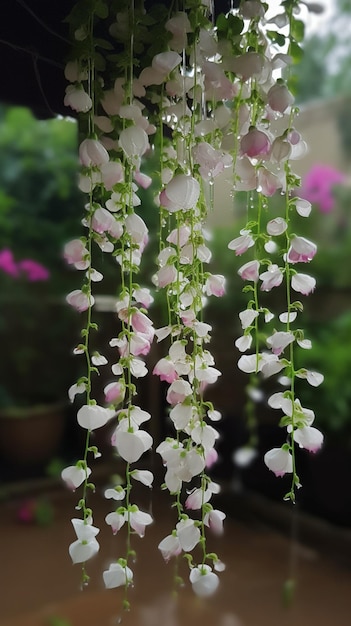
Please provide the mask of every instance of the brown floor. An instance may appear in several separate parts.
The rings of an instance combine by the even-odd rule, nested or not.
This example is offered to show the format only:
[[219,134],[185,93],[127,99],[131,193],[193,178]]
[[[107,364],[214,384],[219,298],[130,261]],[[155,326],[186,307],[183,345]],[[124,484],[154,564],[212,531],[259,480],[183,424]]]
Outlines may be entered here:
[[[173,521],[169,503],[159,497],[153,503],[153,514],[158,522],[148,529],[144,539],[135,538],[135,545],[138,555],[134,573],[135,586],[130,595],[132,611],[122,615],[122,626],[255,626],[349,626],[351,622],[351,568],[339,564],[319,551],[296,544],[293,549],[297,584],[294,602],[290,607],[283,606],[283,583],[289,576],[289,563],[291,559],[291,544],[286,538],[259,522],[247,524],[230,519],[226,520],[224,536],[211,542],[211,547],[225,562],[228,568],[221,575],[221,587],[214,597],[206,601],[201,601],[193,596],[187,582],[176,601],[171,594],[173,570],[172,563],[165,565],[157,549],[158,542],[172,529]],[[3,502],[0,508],[1,548],[0,575],[0,626],[115,626],[121,622],[121,590],[104,591],[101,581],[101,572],[112,556],[120,556],[123,549],[123,535],[114,538],[102,520],[109,510],[108,503],[95,496],[94,522],[103,528],[100,534],[101,551],[89,568],[92,579],[88,588],[80,592],[80,566],[72,566],[67,552],[68,544],[74,540],[70,519],[73,515],[77,497],[59,489],[49,494],[55,511],[54,522],[46,528],[20,523],[16,519],[20,499]],[[145,511],[147,493],[141,506]]]

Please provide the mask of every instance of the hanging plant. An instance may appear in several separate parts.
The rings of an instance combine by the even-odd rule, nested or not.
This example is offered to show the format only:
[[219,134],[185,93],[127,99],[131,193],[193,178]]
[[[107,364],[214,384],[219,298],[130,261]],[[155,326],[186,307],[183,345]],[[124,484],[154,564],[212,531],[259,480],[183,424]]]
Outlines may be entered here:
[[[101,454],[91,442],[91,433],[117,415],[119,419],[111,443],[125,464],[125,481],[106,490],[105,497],[116,506],[105,518],[114,535],[126,529],[126,546],[103,574],[106,588],[125,586],[124,608],[129,608],[128,589],[133,580],[133,532],[142,537],[153,519],[133,502],[133,481],[152,487],[153,473],[139,467],[142,457],[152,449],[153,439],[144,425],[153,417],[135,402],[139,378],[148,375],[146,360],[155,334],[164,354],[153,365],[153,374],[169,385],[166,394],[172,433],[156,446],[165,468],[164,485],[174,499],[175,523],[158,547],[166,562],[182,555],[188,563],[193,591],[201,597],[213,594],[219,583],[218,573],[225,567],[219,557],[208,549],[208,532],[222,533],[225,513],[212,507],[211,498],[221,488],[210,479],[209,470],[217,460],[215,423],[222,417],[211,401],[211,386],[221,374],[210,351],[211,327],[206,321],[205,308],[208,298],[225,296],[225,277],[207,269],[212,255],[205,224],[209,212],[217,209],[214,199],[215,179],[225,171],[234,191],[248,192],[247,225],[227,247],[247,259],[239,270],[248,297],[247,308],[239,314],[243,335],[234,342],[241,353],[238,368],[250,375],[256,387],[260,378],[279,374],[285,389],[271,395],[268,404],[284,413],[280,423],[287,435],[284,445],[265,453],[265,463],[277,476],[292,473],[292,484],[286,498],[294,501],[296,488],[300,486],[295,459],[295,445],[314,451],[322,445],[322,434],[312,426],[313,410],[302,407],[296,393],[296,380],[302,378],[315,387],[323,380],[322,374],[295,367],[295,350],[311,347],[301,328],[294,327],[304,307],[292,297],[293,291],[307,296],[316,288],[314,278],[294,268],[300,263],[309,263],[316,252],[316,245],[290,231],[290,213],[295,210],[304,220],[310,213],[310,203],[292,195],[300,180],[292,172],[291,162],[305,154],[306,145],[294,126],[295,110],[287,76],[292,63],[298,60],[303,29],[298,0],[284,0],[280,12],[267,18],[269,3],[245,0],[217,15],[215,1],[189,0],[165,6],[127,0],[106,3],[102,0],[78,1],[68,19],[74,43],[65,74],[69,82],[64,102],[78,114],[81,137],[79,152],[81,167],[79,187],[86,194],[85,235],[65,245],[65,259],[84,274],[83,287],[66,296],[69,304],[85,315],[82,339],[74,351],[86,358],[86,374],[69,389],[72,402],[77,393],[86,395],[77,415],[78,424],[87,432],[84,457],[61,474],[71,488],[82,490],[78,505],[82,517],[72,520],[77,539],[69,546],[73,562],[82,564],[84,584],[89,579],[85,564],[100,549],[87,494],[93,488],[89,458]],[[150,291],[136,282],[148,236],[139,192],[153,181],[143,171],[143,163],[151,152],[160,165],[154,174],[155,204],[159,210],[159,248],[152,283],[166,303],[167,316],[162,327],[155,329],[147,311],[153,300]],[[93,266],[97,249],[116,258],[116,334],[109,343],[116,351],[116,361],[110,365],[102,354],[91,351],[92,335],[98,329],[94,319],[94,283],[104,278]],[[101,367],[110,367],[115,379],[105,387],[105,406],[99,405],[92,395],[93,380]],[[283,290],[278,318],[264,303],[264,293],[275,288]],[[270,200],[275,193],[285,196],[284,214],[271,217]],[[175,574],[175,585],[183,582]]]

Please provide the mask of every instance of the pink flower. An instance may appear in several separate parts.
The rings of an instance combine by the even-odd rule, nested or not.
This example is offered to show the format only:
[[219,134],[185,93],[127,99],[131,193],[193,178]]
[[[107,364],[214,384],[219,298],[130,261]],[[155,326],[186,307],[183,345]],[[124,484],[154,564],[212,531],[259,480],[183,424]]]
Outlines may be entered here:
[[79,312],[83,312],[87,310],[91,306],[93,305],[95,301],[92,295],[89,296],[80,290],[75,290],[71,292],[66,296],[66,301],[74,308]]
[[260,274],[260,279],[262,280],[261,291],[269,291],[273,288],[278,286],[282,283],[283,279],[283,274],[280,268],[276,264],[272,264],[268,266],[267,271]]
[[204,522],[214,533],[218,535],[222,534],[223,530],[223,522],[226,516],[225,513],[219,510],[214,509],[207,513],[204,518]]
[[97,140],[88,138],[83,140],[79,147],[79,156],[81,164],[86,167],[100,166],[109,161],[109,155],[107,151],[102,144]]
[[335,198],[333,194],[333,188],[337,185],[343,184],[345,181],[345,175],[341,172],[328,165],[320,164],[315,164],[304,178],[301,193],[301,197],[309,201],[309,202],[317,204],[322,213],[328,213],[333,210],[335,203]]
[[311,261],[315,255],[317,250],[317,246],[312,242],[303,237],[295,236],[291,240],[291,244],[287,254],[287,258],[288,262],[294,264],[300,262],[306,263]]
[[33,260],[29,259],[24,259],[18,263],[18,267],[26,274],[29,281],[34,282],[44,281],[48,280],[50,275],[48,270],[44,266],[37,262]]
[[173,535],[168,535],[159,543],[158,548],[160,550],[163,557],[167,564],[171,557],[176,556],[180,554],[182,550],[178,537]]
[[193,150],[194,161],[200,165],[199,172],[202,177],[206,180],[214,178],[224,171],[225,167],[229,167],[232,162],[232,158],[229,154],[224,154],[220,151],[214,148],[206,142],[199,143]]
[[240,231],[240,236],[234,239],[229,242],[228,247],[231,250],[235,250],[237,256],[239,256],[247,251],[251,247],[252,247],[255,243],[250,230],[244,229]]
[[266,342],[269,348],[271,348],[273,354],[279,356],[283,352],[286,347],[294,341],[294,334],[290,332],[280,331],[272,333],[274,334],[267,338]]
[[240,277],[244,280],[252,281],[257,282],[259,277],[259,269],[260,265],[258,260],[254,260],[245,264],[239,268],[238,273]]
[[100,207],[96,209],[92,217],[92,226],[93,230],[99,234],[102,234],[106,232],[116,239],[118,239],[122,236],[123,232],[123,228],[121,223],[106,209]]
[[11,250],[5,248],[0,251],[0,269],[9,275],[15,278],[19,275],[18,268],[14,259],[13,254]]
[[122,402],[124,398],[125,394],[125,384],[118,382],[113,382],[108,384],[104,389],[105,400],[107,404],[118,404]]
[[168,211],[173,212],[180,210],[187,210],[195,207],[199,198],[200,192],[200,186],[197,180],[191,176],[188,176],[184,174],[181,174],[174,177],[160,194],[160,204],[168,210]]
[[183,402],[186,398],[192,394],[192,388],[188,381],[181,379],[174,381],[170,386],[168,390],[166,399],[169,404],[174,405]]
[[158,375],[161,381],[165,381],[171,384],[175,380],[179,377],[172,361],[166,358],[161,358],[156,364],[153,370],[153,374]]
[[63,255],[67,263],[73,265],[78,269],[85,270],[89,265],[89,261],[88,259],[89,253],[83,242],[79,239],[76,239],[69,242],[65,245]]
[[124,170],[122,166],[119,162],[110,161],[102,165],[100,169],[102,182],[107,190],[112,190],[116,184],[124,181]]
[[131,324],[135,332],[142,333],[146,336],[152,339],[154,334],[153,323],[148,316],[141,312],[142,311],[137,310],[132,314],[131,319]]
[[284,113],[286,109],[292,105],[295,99],[284,84],[276,83],[278,84],[273,85],[268,92],[268,103],[271,109],[279,112]]
[[270,152],[271,144],[269,138],[264,132],[259,130],[255,128],[251,128],[247,134],[243,136],[240,143],[241,149],[241,154],[247,156],[251,158],[255,158],[266,155]]
[[225,292],[225,277],[222,275],[210,275],[206,280],[204,290],[207,296],[213,295],[217,297],[222,297]]

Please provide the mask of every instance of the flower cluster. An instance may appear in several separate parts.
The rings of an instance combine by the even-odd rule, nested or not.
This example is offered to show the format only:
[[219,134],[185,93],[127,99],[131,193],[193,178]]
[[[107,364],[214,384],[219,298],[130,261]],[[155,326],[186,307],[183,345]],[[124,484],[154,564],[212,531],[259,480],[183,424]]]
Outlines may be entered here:
[[[154,337],[168,345],[152,372],[168,385],[166,396],[171,433],[156,447],[165,467],[164,486],[175,499],[177,518],[174,528],[158,545],[165,561],[182,554],[189,563],[192,588],[199,597],[215,593],[224,564],[207,547],[207,528],[221,534],[225,515],[209,502],[220,488],[210,477],[210,468],[217,458],[215,444],[219,435],[213,425],[222,417],[206,397],[209,386],[221,376],[209,348],[212,326],[204,321],[204,308],[209,297],[221,297],[225,291],[225,276],[209,272],[211,253],[205,226],[208,212],[214,208],[214,182],[225,170],[233,181],[233,191],[248,191],[250,213],[246,226],[228,246],[237,255],[252,255],[239,271],[251,300],[239,316],[244,333],[235,343],[242,354],[254,346],[254,353],[240,356],[239,367],[244,372],[270,376],[283,371],[289,388],[270,397],[270,407],[283,410],[282,425],[287,428],[287,444],[266,454],[266,464],[278,475],[293,472],[291,499],[298,483],[294,459],[294,443],[313,451],[321,445],[322,436],[312,426],[313,412],[303,408],[295,394],[295,380],[302,377],[315,386],[323,379],[318,373],[294,368],[294,347],[310,347],[301,330],[292,326],[303,306],[291,300],[291,290],[308,296],[315,288],[315,278],[294,269],[297,264],[311,262],[316,252],[315,244],[291,232],[289,216],[291,209],[306,218],[311,208],[308,201],[290,195],[297,181],[290,168],[291,161],[302,157],[307,146],[294,127],[293,97],[285,80],[275,77],[298,56],[301,23],[294,15],[298,0],[284,3],[284,11],[266,22],[266,4],[258,0],[243,0],[238,8],[213,18],[211,1],[185,0],[180,12],[159,5],[147,12],[133,1],[120,0],[118,13],[111,15],[105,2],[96,3],[82,24],[82,11],[72,11],[70,22],[76,45],[74,56],[65,69],[68,85],[64,103],[79,114],[84,135],[79,147],[81,170],[78,187],[88,196],[83,222],[87,235],[67,243],[64,253],[67,262],[85,274],[84,285],[67,296],[68,303],[87,317],[76,353],[85,355],[88,373],[70,388],[70,398],[85,392],[86,401],[77,414],[78,423],[88,432],[84,458],[62,472],[71,489],[84,485],[79,505],[84,519],[72,521],[78,538],[69,548],[73,561],[83,563],[97,552],[96,530],[86,500],[91,470],[87,463],[88,453],[99,453],[89,440],[91,431],[106,424],[113,415],[119,419],[111,443],[126,464],[126,484],[110,486],[104,496],[118,505],[105,517],[114,534],[127,528],[126,552],[103,573],[105,587],[129,586],[134,578],[130,565],[132,532],[142,537],[152,518],[131,501],[133,479],[151,487],[154,478],[149,470],[131,467],[152,449],[152,439],[144,425],[152,416],[135,404],[136,380],[147,375],[147,358]],[[111,368],[114,378],[104,389],[106,406],[99,406],[92,397],[92,377],[108,361],[102,354],[91,354],[90,338],[97,325],[92,320],[94,282],[103,280],[102,274],[94,269],[93,258],[96,249],[114,256],[119,267],[119,294],[115,304],[118,331],[110,343],[117,356]],[[158,266],[152,279],[157,290],[165,295],[168,316],[163,327],[155,329],[148,313],[153,296],[134,281],[148,240],[148,228],[138,211],[141,206],[140,190],[154,182],[142,171],[144,158],[150,153],[159,157],[155,202],[160,213]],[[279,326],[266,335],[266,349],[261,348],[258,327],[273,320],[273,313],[261,303],[258,296],[284,284],[287,308],[279,316]],[[285,215],[263,221],[271,197],[277,192],[285,196]],[[271,257],[280,247],[283,263]],[[99,34],[107,30],[105,40]]]

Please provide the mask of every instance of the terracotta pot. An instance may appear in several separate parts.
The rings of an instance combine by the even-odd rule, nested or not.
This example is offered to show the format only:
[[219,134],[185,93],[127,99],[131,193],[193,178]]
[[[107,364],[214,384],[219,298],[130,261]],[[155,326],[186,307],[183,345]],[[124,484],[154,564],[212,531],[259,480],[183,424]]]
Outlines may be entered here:
[[64,404],[49,404],[25,408],[12,407],[8,409],[0,411],[0,454],[6,461],[19,466],[38,466],[50,460],[58,450],[64,433],[66,414]]

